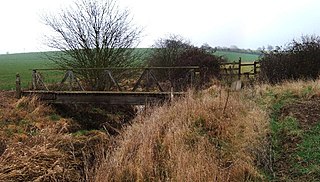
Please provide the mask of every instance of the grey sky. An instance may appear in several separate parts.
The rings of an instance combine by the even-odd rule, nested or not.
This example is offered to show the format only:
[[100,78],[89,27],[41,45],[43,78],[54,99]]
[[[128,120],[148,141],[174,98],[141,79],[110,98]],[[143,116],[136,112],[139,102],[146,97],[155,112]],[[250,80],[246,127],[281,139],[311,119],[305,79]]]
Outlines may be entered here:
[[[129,8],[136,24],[141,26],[145,29],[143,38],[140,47],[149,47],[158,39],[164,37],[169,34],[178,34],[188,39],[194,44],[199,46],[206,42],[212,46],[227,46],[236,45],[241,48],[248,48],[255,49],[258,47],[270,45],[282,45],[289,42],[294,38],[298,38],[302,35],[311,34],[320,35],[320,27],[318,23],[320,19],[320,1],[315,0],[219,0],[124,0],[118,0],[121,6]],[[4,0],[0,2],[0,20],[1,24],[0,35],[0,53],[6,53],[38,51],[49,50],[43,44],[43,35],[48,34],[48,29],[40,22],[40,15],[44,12],[50,11],[55,12],[60,8],[71,3],[72,0]]]

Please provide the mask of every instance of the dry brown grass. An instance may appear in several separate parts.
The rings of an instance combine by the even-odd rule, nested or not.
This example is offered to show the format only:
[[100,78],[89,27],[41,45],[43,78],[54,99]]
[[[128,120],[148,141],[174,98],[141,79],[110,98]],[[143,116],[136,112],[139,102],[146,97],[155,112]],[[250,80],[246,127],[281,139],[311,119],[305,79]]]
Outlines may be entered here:
[[101,160],[105,157],[105,149],[109,141],[104,133],[97,133],[91,132],[89,135],[76,137],[69,135],[63,135],[47,136],[45,133],[31,138],[25,142],[16,143],[9,146],[0,158],[0,181],[92,181],[95,175],[96,168],[101,164]]
[[205,92],[196,94],[190,93],[188,97],[168,105],[157,108],[145,116],[138,116],[133,125],[128,127],[120,136],[117,140],[117,147],[112,151],[97,175],[97,181],[230,181],[263,180],[257,168],[258,163],[265,158],[264,146],[266,143],[266,136],[268,132],[268,125],[266,117],[266,113],[250,101],[241,99],[236,93],[231,93],[224,113],[223,109],[229,93],[217,87],[213,87]]
[[109,138],[105,133],[97,131],[92,131],[76,135],[69,133],[69,128],[74,127],[74,123],[71,119],[67,119],[56,116],[53,109],[46,105],[41,103],[36,97],[28,98],[24,97],[18,100],[4,94],[0,92],[0,99],[1,103],[0,108],[0,181],[92,181],[95,175],[96,170],[105,157],[105,150],[109,144]]
[[298,98],[310,99],[311,98],[316,97],[320,97],[320,79],[316,79],[318,80],[302,81],[304,80],[294,81],[288,81],[281,84],[275,85],[264,84],[262,85],[256,85],[254,90],[255,94],[255,98],[258,99],[259,97],[271,92],[275,95],[277,95],[285,93],[289,93]]
[[22,142],[30,136],[35,135],[45,129],[46,133],[55,132],[55,125],[61,122],[52,122],[49,117],[51,115],[55,112],[48,106],[43,104],[35,97],[30,98],[24,97],[20,99],[15,99],[8,97],[1,97],[2,105],[0,108],[0,122],[1,126],[0,132],[1,136],[9,139],[12,143],[17,142]]
[[[306,82],[305,81],[289,82],[274,86],[266,85],[259,85],[254,88],[230,93],[219,86],[214,86],[200,93],[189,93],[189,95],[170,104],[151,109],[138,115],[131,126],[127,126],[120,134],[113,143],[111,138],[102,132],[95,131],[73,134],[69,130],[76,131],[78,127],[72,119],[65,118],[58,116],[52,108],[39,102],[37,98],[22,98],[18,100],[9,95],[0,92],[0,181],[134,181],[260,181],[265,180],[258,169],[270,167],[269,154],[269,145],[267,138],[269,125],[266,112],[278,101],[296,98],[307,100],[313,100],[320,97],[320,80]],[[292,109],[287,111],[292,113]]]
[[[320,78],[316,80],[303,81],[305,80],[283,82],[283,83],[275,85],[266,84],[256,85],[255,84],[253,88],[249,88],[242,91],[241,92],[240,96],[254,101],[264,110],[271,113],[275,103],[279,102],[283,104],[287,104],[282,101],[289,102],[298,99],[307,100],[316,98],[320,98]],[[285,99],[289,97],[291,99]]]

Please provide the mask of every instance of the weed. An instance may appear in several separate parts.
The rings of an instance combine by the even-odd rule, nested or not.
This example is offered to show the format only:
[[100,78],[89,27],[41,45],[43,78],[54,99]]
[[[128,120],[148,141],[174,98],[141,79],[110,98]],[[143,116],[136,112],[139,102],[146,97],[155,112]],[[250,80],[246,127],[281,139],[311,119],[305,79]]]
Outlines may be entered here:
[[8,137],[12,137],[14,135],[15,131],[15,130],[11,128],[7,128],[4,130],[6,134]]
[[199,135],[198,137],[197,133],[193,132],[189,132],[191,133],[186,134],[185,139],[184,137],[185,145],[189,147],[188,148],[189,150],[193,150],[197,145],[200,140]]
[[302,94],[304,97],[308,95],[312,95],[311,94],[314,90],[312,86],[310,85],[306,87],[305,87],[302,92]]
[[201,116],[197,119],[195,119],[194,126],[197,133],[198,131],[198,134],[203,135],[207,134],[207,133],[209,130],[209,128],[208,128],[206,120],[202,117]]
[[71,134],[74,136],[81,136],[86,135],[91,131],[85,130],[80,130],[74,133]]
[[51,114],[49,117],[51,121],[58,121],[62,118],[57,114]]
[[29,136],[37,136],[39,133],[39,131],[35,130],[30,130],[28,133]]

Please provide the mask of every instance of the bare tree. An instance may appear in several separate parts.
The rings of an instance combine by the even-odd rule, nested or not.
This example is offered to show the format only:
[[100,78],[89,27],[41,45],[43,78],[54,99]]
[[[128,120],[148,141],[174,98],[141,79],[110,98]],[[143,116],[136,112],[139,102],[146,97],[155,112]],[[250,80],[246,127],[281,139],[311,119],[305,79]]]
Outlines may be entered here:
[[178,35],[169,35],[168,38],[164,38],[157,40],[153,46],[153,50],[149,58],[148,62],[149,66],[176,66],[179,58],[180,54],[189,49],[193,47],[190,42]]
[[[50,57],[60,68],[93,68],[116,67],[125,67],[130,65],[136,59],[133,48],[138,45],[142,29],[133,25],[129,10],[121,10],[116,0],[81,0],[74,2],[74,5],[64,9],[57,15],[48,15],[44,16],[44,22],[53,30],[54,35],[47,37],[49,47],[60,50],[55,55]],[[86,83],[97,90],[103,89],[102,83],[104,79],[102,71],[84,70],[78,72]]]

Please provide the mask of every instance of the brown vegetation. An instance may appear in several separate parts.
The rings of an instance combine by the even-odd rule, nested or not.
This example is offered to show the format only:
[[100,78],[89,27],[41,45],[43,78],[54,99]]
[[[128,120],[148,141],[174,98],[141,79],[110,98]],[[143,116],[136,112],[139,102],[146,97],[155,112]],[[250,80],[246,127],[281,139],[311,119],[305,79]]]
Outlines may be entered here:
[[81,133],[81,130],[73,134],[69,133],[70,128],[79,127],[72,119],[65,119],[55,114],[53,109],[39,102],[37,98],[22,98],[18,100],[5,93],[1,93],[0,96],[1,103],[0,108],[0,166],[0,181],[85,181],[92,180],[95,175],[96,168],[101,164],[101,160],[105,157],[105,150],[109,143],[109,138],[105,133],[97,131],[93,131]]
[[[23,98],[18,100],[5,93],[0,93],[0,181],[257,181],[295,179],[316,179],[317,173],[313,171],[312,175],[302,173],[293,167],[292,161],[307,167],[302,154],[295,155],[304,137],[301,132],[311,130],[319,121],[319,115],[320,81],[307,81],[287,82],[280,85],[262,85],[236,92],[230,92],[221,86],[213,86],[206,90],[195,93],[191,92],[184,98],[177,99],[172,103],[153,108],[149,107],[147,111],[141,113],[128,125],[123,129],[114,127],[120,125],[98,125],[116,131],[117,135],[111,136],[107,132],[82,130],[88,126],[82,124],[116,116],[112,116],[99,109],[90,110],[90,106],[81,108],[78,115],[70,115],[78,109],[68,107],[68,112],[61,116],[65,107],[53,108],[39,102],[37,98]],[[275,112],[277,116],[279,130],[275,131],[270,130]],[[297,129],[292,125],[299,121]],[[318,165],[315,159],[312,164]],[[98,117],[93,114],[102,113]],[[114,120],[124,120],[120,117]],[[294,117],[296,120],[286,120]],[[81,124],[80,118],[84,119]]]
[[140,116],[136,118],[134,124],[125,129],[117,140],[117,146],[100,169],[97,177],[97,181],[209,181],[232,181],[255,180],[261,180],[264,178],[259,174],[257,166],[265,162],[267,154],[264,148],[268,131],[268,125],[265,112],[260,109],[251,102],[242,100],[237,94],[231,94],[225,109],[223,109],[229,93],[220,90],[213,87],[204,93],[190,93],[188,97],[168,105],[157,108],[145,116]]
[[265,52],[260,62],[261,68],[261,78],[272,84],[283,82],[287,80],[312,79],[317,79],[320,73],[320,36],[302,36],[300,40],[294,40],[283,48],[278,47],[275,51]]

